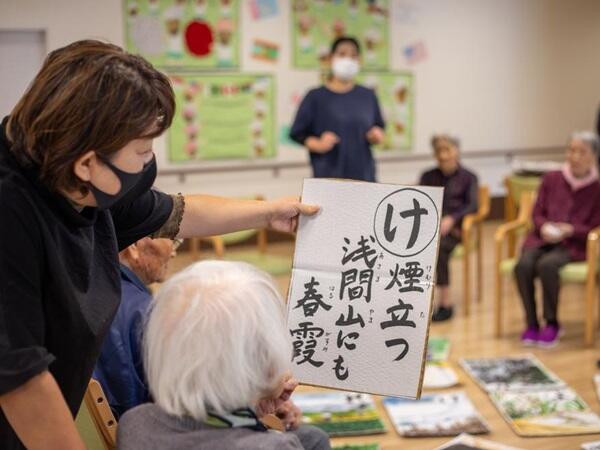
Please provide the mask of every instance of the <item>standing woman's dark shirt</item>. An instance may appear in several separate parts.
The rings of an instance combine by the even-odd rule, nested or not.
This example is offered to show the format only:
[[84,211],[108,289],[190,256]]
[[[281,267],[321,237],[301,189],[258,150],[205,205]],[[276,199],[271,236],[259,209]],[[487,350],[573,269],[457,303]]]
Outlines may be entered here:
[[290,132],[290,137],[295,141],[303,145],[306,139],[310,137],[320,137],[323,132],[328,131],[334,132],[341,140],[330,152],[322,154],[310,152],[311,163],[315,177],[328,177],[345,178],[369,181],[375,181],[375,166],[369,142],[366,137],[367,132],[374,126],[385,127],[376,96],[374,91],[360,85],[356,85],[349,91],[345,93],[337,93],[324,86],[309,91],[303,100],[300,106]]
[[[120,286],[118,250],[160,229],[179,206],[170,196],[150,190],[151,180],[141,181],[111,211],[85,207],[80,213],[63,196],[50,192],[39,182],[36,170],[23,168],[16,162],[5,134],[5,121],[0,129],[0,395],[10,392],[47,369],[55,378],[73,415],[77,413],[98,355],[100,347],[120,301]],[[21,449],[22,445],[0,410],[0,448],[5,449]]]

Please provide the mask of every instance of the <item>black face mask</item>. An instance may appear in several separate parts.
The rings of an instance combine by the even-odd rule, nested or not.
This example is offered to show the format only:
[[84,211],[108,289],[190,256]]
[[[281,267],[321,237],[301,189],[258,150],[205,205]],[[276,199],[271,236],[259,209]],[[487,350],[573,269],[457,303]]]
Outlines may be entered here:
[[88,185],[94,196],[99,209],[108,209],[120,200],[138,184],[143,181],[144,185],[148,185],[148,190],[153,184],[157,174],[156,159],[154,155],[152,160],[146,163],[141,171],[136,173],[132,173],[126,172],[116,167],[107,159],[101,158],[102,162],[107,165],[118,178],[122,188],[115,194],[109,194],[99,189],[89,181]]

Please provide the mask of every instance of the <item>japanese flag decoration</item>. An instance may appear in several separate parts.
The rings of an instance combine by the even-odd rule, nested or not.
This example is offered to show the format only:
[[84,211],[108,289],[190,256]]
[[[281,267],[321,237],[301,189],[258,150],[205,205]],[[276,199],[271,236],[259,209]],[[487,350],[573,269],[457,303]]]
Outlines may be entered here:
[[321,179],[308,179],[304,182],[302,199],[303,203],[320,205],[321,209],[317,216],[300,218],[288,304],[288,327],[293,347],[292,364],[294,375],[301,383],[339,389],[410,398],[420,398],[435,279],[443,192],[442,188],[393,185]]

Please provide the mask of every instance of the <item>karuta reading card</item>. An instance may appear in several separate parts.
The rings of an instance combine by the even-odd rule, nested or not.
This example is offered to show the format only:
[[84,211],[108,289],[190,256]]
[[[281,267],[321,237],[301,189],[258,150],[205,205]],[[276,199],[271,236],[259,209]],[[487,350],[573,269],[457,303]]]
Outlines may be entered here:
[[434,285],[443,192],[441,188],[404,186],[324,179],[307,179],[304,183],[302,199],[304,203],[320,205],[321,209],[317,216],[300,218],[288,304],[288,326],[293,344],[293,375],[302,383],[346,390],[417,399],[421,391]]

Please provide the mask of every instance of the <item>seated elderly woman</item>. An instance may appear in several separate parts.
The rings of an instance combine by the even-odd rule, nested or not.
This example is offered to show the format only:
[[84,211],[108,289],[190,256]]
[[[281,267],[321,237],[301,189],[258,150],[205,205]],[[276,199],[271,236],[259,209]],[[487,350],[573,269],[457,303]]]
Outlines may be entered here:
[[272,413],[288,400],[297,383],[289,377],[292,350],[284,319],[284,303],[269,276],[247,264],[221,261],[205,261],[194,264],[171,278],[161,288],[153,302],[144,337],[144,359],[149,389],[155,402],[139,406],[126,412],[119,422],[117,444],[119,449],[197,449],[201,450],[238,449],[318,450],[331,448],[327,434],[313,427],[301,426],[296,431],[282,432],[268,430],[259,419],[268,413]]
[[450,298],[449,281],[449,263],[451,255],[454,249],[462,240],[461,232],[462,222],[466,215],[477,211],[478,205],[478,180],[476,175],[461,164],[459,151],[460,143],[458,138],[445,134],[440,134],[432,136],[431,143],[437,164],[435,167],[423,173],[419,181],[420,185],[444,187],[441,225],[439,230],[441,234],[436,271],[437,277],[436,283],[439,289],[439,298],[436,309],[432,316],[432,320],[436,322],[448,320],[453,316],[453,303]]
[[[600,225],[600,186],[596,161],[599,151],[599,140],[592,132],[579,132],[572,135],[566,152],[566,162],[561,171],[550,172],[544,176],[538,194],[533,213],[533,229],[525,239],[522,255],[515,269],[517,283],[525,311],[527,326],[521,337],[522,344],[550,347],[557,343],[562,330],[557,318],[558,298],[560,285],[559,272],[562,266],[572,261],[581,261],[585,259],[587,234],[594,228]],[[535,276],[540,278],[543,290],[543,316],[546,326],[540,330],[536,308],[534,281]]]

